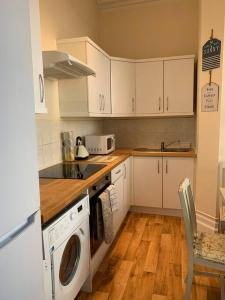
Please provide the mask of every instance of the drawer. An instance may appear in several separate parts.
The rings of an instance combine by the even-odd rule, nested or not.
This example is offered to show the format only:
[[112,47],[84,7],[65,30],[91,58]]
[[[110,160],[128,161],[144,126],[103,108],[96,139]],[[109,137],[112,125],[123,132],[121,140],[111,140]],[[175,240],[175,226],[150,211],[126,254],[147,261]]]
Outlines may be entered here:
[[111,172],[111,177],[112,183],[113,183],[118,180],[122,175],[123,177],[124,169],[124,165],[122,162],[121,164],[114,168]]

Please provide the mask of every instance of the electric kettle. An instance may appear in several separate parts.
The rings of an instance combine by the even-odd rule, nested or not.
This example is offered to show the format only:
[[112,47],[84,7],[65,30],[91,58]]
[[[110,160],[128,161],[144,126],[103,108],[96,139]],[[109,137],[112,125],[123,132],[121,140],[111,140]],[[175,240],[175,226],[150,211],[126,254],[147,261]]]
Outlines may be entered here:
[[87,150],[83,144],[82,141],[82,139],[79,135],[76,139],[76,159],[78,160],[87,159],[89,156],[89,154]]

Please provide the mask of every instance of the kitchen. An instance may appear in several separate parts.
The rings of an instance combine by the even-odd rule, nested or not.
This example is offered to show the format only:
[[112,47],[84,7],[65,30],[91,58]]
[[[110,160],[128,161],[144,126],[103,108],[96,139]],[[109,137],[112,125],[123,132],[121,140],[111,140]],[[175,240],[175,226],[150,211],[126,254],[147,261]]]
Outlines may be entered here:
[[[221,67],[213,70],[211,80],[220,86],[218,111],[204,112],[201,107],[201,91],[203,86],[209,82],[209,73],[201,71],[202,47],[209,38],[213,28],[213,35],[223,42],[225,6],[222,0],[217,0],[217,6],[209,1],[166,0],[154,1],[107,1],[41,0],[38,7],[38,1],[2,1],[1,6],[1,28],[8,31],[9,39],[4,39],[3,55],[0,61],[3,71],[0,77],[4,87],[2,95],[4,116],[0,121],[7,147],[1,150],[2,180],[1,199],[11,199],[3,207],[1,218],[3,227],[0,233],[3,237],[0,250],[0,269],[2,275],[7,265],[11,267],[1,280],[0,299],[74,299],[76,295],[80,299],[181,299],[185,288],[186,267],[184,230],[180,218],[182,214],[178,192],[179,185],[185,177],[190,177],[194,191],[198,230],[210,232],[216,231],[219,225],[218,182],[218,167],[224,159],[224,96],[223,47],[221,53]],[[67,162],[66,168],[60,170],[58,179],[40,179],[40,210],[43,233],[43,249],[31,249],[38,259],[28,262],[26,256],[21,256],[20,267],[14,254],[6,255],[11,243],[4,243],[5,233],[22,222],[22,217],[31,215],[35,211],[39,212],[38,171],[60,164],[63,158],[62,133],[72,132],[73,142],[80,135],[84,143],[90,135],[105,135],[103,143],[107,141],[107,135],[115,134],[115,152],[93,153],[100,143],[87,147],[91,155],[87,160],[79,161],[79,169]],[[54,79],[48,75],[43,52],[44,70],[41,50],[45,52],[57,50],[68,54],[85,64],[96,74],[80,79]],[[89,212],[91,204],[96,203],[96,213],[101,192],[107,189],[110,199],[116,194],[109,218],[109,241],[100,244],[95,255],[90,260],[89,241],[89,231],[100,236],[98,224],[93,224],[93,214]],[[207,283],[196,276],[193,283],[192,299],[220,299],[220,290],[217,280]],[[44,274],[35,275],[36,286],[29,275],[34,269],[39,270],[38,261],[44,268]],[[14,258],[16,266],[23,270],[24,281],[19,282],[13,270]],[[29,210],[22,212],[22,206],[14,201],[17,197],[27,199]],[[37,237],[32,245],[42,245],[39,220],[36,231]],[[75,170],[76,176],[90,176],[83,179],[62,179]],[[35,109],[35,118],[29,113],[33,110],[31,101],[25,99],[39,99]],[[11,107],[6,100],[19,98],[24,107],[15,102]],[[11,81],[18,82],[14,89],[8,87]],[[5,218],[9,209],[12,213],[11,221]],[[37,83],[33,83],[32,78],[41,73]],[[23,223],[20,231],[25,227],[28,233],[31,227]],[[9,279],[15,285],[15,289],[9,289]],[[66,263],[60,265],[61,258],[67,259]],[[35,204],[30,204],[28,199],[35,199]],[[65,246],[70,237],[69,249]],[[148,102],[149,96],[156,101]],[[26,181],[26,190],[21,188]],[[76,236],[80,236],[82,243],[77,240]],[[9,189],[9,179],[13,188]],[[173,103],[174,97],[180,100]],[[36,135],[34,125],[34,118],[36,123]],[[209,11],[214,13],[208,18]]]

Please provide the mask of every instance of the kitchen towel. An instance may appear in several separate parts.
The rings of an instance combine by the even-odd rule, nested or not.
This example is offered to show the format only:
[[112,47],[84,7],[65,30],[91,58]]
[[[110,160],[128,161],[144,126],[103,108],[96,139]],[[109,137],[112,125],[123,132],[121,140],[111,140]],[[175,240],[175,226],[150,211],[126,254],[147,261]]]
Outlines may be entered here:
[[106,191],[104,191],[99,197],[101,201],[102,211],[103,220],[104,228],[104,241],[108,244],[110,244],[113,240],[114,236],[113,227],[113,213],[111,205],[110,196],[110,194]]
[[113,212],[117,210],[119,210],[119,203],[116,189],[114,185],[113,184],[109,186],[106,190],[107,194],[108,193],[111,205],[111,207]]

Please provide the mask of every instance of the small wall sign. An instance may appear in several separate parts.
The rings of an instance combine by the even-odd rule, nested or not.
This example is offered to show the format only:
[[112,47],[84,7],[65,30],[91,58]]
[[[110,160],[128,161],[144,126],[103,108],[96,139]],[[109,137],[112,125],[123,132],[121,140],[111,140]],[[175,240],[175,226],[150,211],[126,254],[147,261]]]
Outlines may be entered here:
[[202,89],[202,97],[201,111],[204,112],[209,112],[218,111],[219,92],[219,85],[216,84],[216,83],[212,83],[210,84],[206,84]]
[[206,42],[203,46],[202,51],[202,71],[206,71],[215,69],[220,67],[221,46],[221,41],[218,39],[212,38]]

